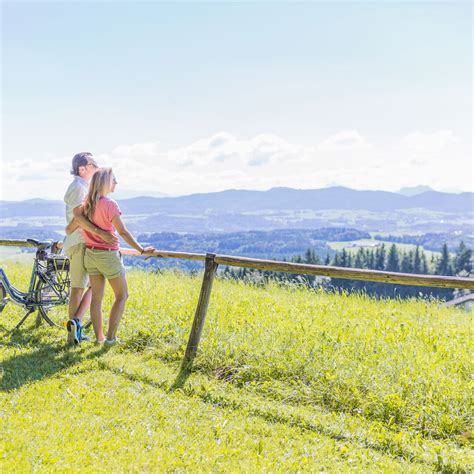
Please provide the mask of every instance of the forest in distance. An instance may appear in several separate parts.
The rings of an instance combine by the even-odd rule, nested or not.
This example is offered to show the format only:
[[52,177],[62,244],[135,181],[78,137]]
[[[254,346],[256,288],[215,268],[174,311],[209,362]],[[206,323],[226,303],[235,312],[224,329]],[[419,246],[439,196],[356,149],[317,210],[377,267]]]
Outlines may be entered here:
[[[447,244],[443,245],[441,254],[437,257],[433,252],[429,258],[425,251],[418,246],[413,250],[400,250],[396,244],[392,244],[388,247],[384,244],[376,248],[360,248],[356,251],[349,251],[345,249],[336,252],[333,258],[328,255],[323,262],[312,249],[307,249],[304,255],[297,255],[291,258],[290,262],[352,268],[356,268],[403,273],[468,277],[472,275],[473,267],[473,250],[462,241],[454,254],[450,253]],[[302,284],[311,288],[323,288],[328,290],[343,291],[349,293],[358,292],[377,297],[400,298],[421,297],[435,298],[449,300],[462,294],[465,290],[390,284],[357,280],[331,278],[247,269],[235,269],[226,267],[223,272],[224,277],[260,284],[273,280],[279,282]]]
[[[227,235],[224,240],[216,240],[216,235],[181,235],[169,233],[151,234],[147,241],[157,248],[177,251],[200,252],[211,252],[223,254],[288,261],[299,263],[320,264],[342,267],[362,268],[404,273],[455,276],[471,276],[473,268],[473,257],[472,246],[461,240],[455,248],[450,248],[446,242],[441,243],[437,250],[434,244],[444,236],[431,233],[424,236],[384,236],[385,242],[381,241],[382,236],[377,235],[370,242],[370,234],[352,229],[332,229],[328,228],[317,231],[290,230],[267,232],[249,232]],[[378,297],[396,297],[403,298],[425,296],[449,300],[457,294],[458,290],[401,285],[318,277],[248,269],[226,268],[220,270],[219,274],[226,278],[242,280],[252,283],[263,284],[271,280],[282,282],[302,284],[312,287],[322,287],[350,292],[359,291]],[[194,272],[203,267],[201,262],[171,259],[167,260],[157,259],[141,260],[131,257],[125,257],[125,263],[131,266],[149,267],[157,269],[170,268],[179,268]],[[335,250],[328,245],[335,242],[347,245],[340,250]],[[427,243],[427,250],[419,243]],[[273,234],[273,238],[268,238],[268,234]],[[398,242],[390,243],[390,238]]]
[[197,252],[211,252],[252,257],[280,259],[284,257],[289,258],[310,248],[321,258],[325,258],[328,253],[332,256],[336,253],[332,243],[341,242],[352,246],[364,245],[359,241],[365,241],[368,246],[377,246],[385,242],[389,242],[419,246],[426,250],[437,252],[441,252],[443,245],[447,244],[449,248],[455,249],[463,242],[470,247],[474,247],[474,235],[463,232],[448,233],[444,232],[408,235],[404,234],[398,235],[369,232],[349,227],[325,227],[313,230],[305,229],[276,229],[268,231],[246,231],[226,233],[187,233],[163,232],[139,235],[140,239],[153,245],[157,248],[180,251]]

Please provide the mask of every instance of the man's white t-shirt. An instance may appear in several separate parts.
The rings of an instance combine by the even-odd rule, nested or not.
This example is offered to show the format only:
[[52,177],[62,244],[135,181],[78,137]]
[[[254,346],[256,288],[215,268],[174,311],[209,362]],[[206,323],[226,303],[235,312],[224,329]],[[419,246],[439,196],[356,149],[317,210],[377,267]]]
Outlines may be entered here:
[[[79,176],[75,176],[73,181],[69,186],[64,197],[64,201],[66,205],[66,218],[68,225],[74,217],[73,213],[73,209],[81,205],[86,197],[88,191],[89,185],[88,181]],[[75,245],[85,242],[81,229],[79,228],[72,233],[66,236],[63,245],[64,251],[65,251]]]

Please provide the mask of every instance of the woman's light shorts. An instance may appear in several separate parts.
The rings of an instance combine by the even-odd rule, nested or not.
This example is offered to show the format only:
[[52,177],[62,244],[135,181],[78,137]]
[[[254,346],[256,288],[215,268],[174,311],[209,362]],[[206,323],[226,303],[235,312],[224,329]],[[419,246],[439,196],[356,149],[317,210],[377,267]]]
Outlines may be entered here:
[[120,252],[116,251],[93,249],[86,248],[84,260],[84,263],[86,270],[89,275],[102,275],[108,280],[116,278],[125,274],[125,269],[122,260]]

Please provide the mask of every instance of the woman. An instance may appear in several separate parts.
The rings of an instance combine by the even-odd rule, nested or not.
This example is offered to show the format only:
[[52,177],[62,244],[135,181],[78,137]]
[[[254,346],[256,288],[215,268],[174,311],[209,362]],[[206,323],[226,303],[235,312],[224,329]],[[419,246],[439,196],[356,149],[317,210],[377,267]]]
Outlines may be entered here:
[[[118,244],[109,244],[96,235],[83,229],[86,247],[84,261],[84,265],[89,276],[92,293],[92,298],[90,310],[92,322],[97,342],[113,344],[117,341],[116,336],[117,329],[125,308],[128,292],[126,277]],[[151,255],[156,250],[152,247],[143,248],[135,239],[126,228],[121,218],[121,213],[118,203],[106,196],[110,193],[114,192],[117,182],[111,168],[100,168],[93,176],[91,180],[88,193],[83,204],[83,213],[87,219],[103,230],[113,233],[117,231],[125,241],[142,255]],[[111,309],[107,333],[107,337],[104,336],[102,321],[102,306],[106,278],[111,286],[115,296],[115,300]],[[68,233],[72,230],[68,228]]]

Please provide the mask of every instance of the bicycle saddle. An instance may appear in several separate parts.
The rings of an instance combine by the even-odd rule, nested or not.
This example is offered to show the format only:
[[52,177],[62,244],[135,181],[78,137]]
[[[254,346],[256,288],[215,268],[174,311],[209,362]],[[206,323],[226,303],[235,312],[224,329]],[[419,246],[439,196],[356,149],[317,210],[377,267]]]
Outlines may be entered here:
[[46,249],[52,246],[53,242],[52,240],[40,241],[39,241],[35,239],[27,239],[26,238],[27,242],[31,243],[37,247],[40,250]]

